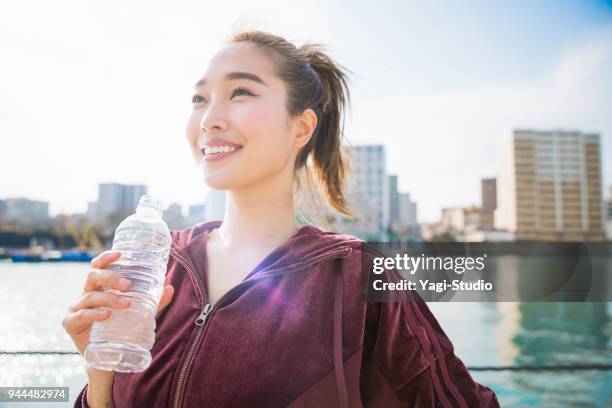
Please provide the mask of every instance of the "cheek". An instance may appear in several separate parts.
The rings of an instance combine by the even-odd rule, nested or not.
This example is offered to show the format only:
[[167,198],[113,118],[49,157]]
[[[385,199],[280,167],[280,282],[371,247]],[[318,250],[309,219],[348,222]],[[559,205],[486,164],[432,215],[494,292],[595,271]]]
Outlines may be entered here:
[[186,136],[192,150],[195,149],[198,141],[199,131],[199,126],[200,120],[199,116],[197,112],[193,112],[190,116],[186,126]]
[[286,128],[286,120],[284,114],[284,107],[276,103],[265,102],[237,112],[234,118],[234,123],[253,151],[260,151],[264,150],[271,154],[277,154],[286,150],[286,146],[289,142],[289,135]]
[[261,137],[271,125],[270,120],[270,112],[262,106],[253,106],[243,109],[239,109],[234,112],[233,118],[233,122],[235,125],[248,141],[252,141],[249,139],[257,139]]

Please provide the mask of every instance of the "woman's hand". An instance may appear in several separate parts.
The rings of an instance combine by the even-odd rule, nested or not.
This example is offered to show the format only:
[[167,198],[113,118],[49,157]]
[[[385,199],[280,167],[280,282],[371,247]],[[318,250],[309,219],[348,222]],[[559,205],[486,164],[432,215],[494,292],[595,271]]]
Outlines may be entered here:
[[[127,292],[132,284],[128,279],[122,278],[120,272],[103,269],[120,258],[121,251],[111,250],[102,253],[91,261],[91,269],[86,279],[82,296],[68,308],[69,312],[62,321],[63,327],[72,339],[80,354],[83,355],[90,341],[90,335],[91,327],[94,321],[101,321],[110,317],[112,308],[129,308],[131,304],[129,298],[104,291],[105,287]],[[108,407],[112,400],[112,388],[116,372],[96,369],[86,364],[86,371],[88,379],[87,398],[88,405],[92,407]],[[168,284],[164,289],[157,311],[156,316],[169,304],[173,296],[174,288]],[[126,303],[119,302],[122,299],[127,299]],[[100,307],[108,307],[108,309],[100,309]]]
[[[111,250],[102,253],[91,261],[92,268],[87,276],[82,296],[68,308],[69,312],[62,321],[63,327],[72,339],[81,356],[89,344],[91,327],[94,321],[102,321],[110,317],[112,308],[118,308],[125,309],[130,307],[132,301],[127,297],[107,292],[102,288],[109,288],[121,291],[128,291],[132,284],[128,279],[122,278],[120,272],[103,268],[111,264],[120,258],[121,251]],[[173,296],[174,289],[170,284],[164,287],[156,315],[160,313],[170,302]],[[126,303],[121,302],[126,299]],[[109,309],[99,309],[103,307]]]

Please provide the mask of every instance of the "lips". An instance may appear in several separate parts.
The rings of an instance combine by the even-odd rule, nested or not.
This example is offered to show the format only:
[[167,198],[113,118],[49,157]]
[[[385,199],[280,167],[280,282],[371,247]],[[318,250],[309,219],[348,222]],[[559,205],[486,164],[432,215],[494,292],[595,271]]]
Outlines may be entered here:
[[205,162],[211,163],[224,160],[227,158],[232,156],[242,150],[242,145],[235,145],[238,147],[234,147],[234,144],[229,145],[225,144],[218,144],[217,146],[213,146],[207,145],[201,147],[201,151],[204,163]]

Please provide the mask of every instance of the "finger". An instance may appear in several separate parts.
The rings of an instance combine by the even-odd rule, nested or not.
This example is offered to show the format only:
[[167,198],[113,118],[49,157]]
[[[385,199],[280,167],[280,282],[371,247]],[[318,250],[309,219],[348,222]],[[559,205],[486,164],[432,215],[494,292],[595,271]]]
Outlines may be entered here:
[[169,285],[164,287],[164,291],[160,300],[160,301],[156,314],[156,318],[161,312],[172,300],[174,294],[174,290],[173,286]]
[[131,306],[131,299],[127,297],[108,292],[95,291],[91,291],[82,296],[78,301],[70,305],[67,309],[71,312],[76,312],[81,309],[93,308],[100,307],[127,308]]
[[106,269],[92,269],[87,276],[83,291],[84,293],[105,288],[111,288],[125,291],[131,287],[132,282],[128,279],[122,276],[120,272]]
[[68,334],[77,334],[90,327],[93,322],[107,319],[113,313],[109,310],[103,309],[81,309],[66,316],[62,322],[62,324]]
[[160,311],[166,307],[171,301],[173,297],[174,292],[174,288],[170,285],[166,285],[164,289],[162,296],[160,300],[160,303],[158,307],[158,311]]
[[104,268],[111,263],[115,261],[119,258],[121,254],[121,250],[109,250],[103,252],[91,260],[91,266],[94,268]]

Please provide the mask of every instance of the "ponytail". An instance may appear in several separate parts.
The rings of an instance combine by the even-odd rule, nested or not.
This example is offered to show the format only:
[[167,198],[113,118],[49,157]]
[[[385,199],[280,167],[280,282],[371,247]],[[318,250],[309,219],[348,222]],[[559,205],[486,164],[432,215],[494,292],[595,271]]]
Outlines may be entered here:
[[314,139],[310,150],[305,148],[300,152],[301,156],[296,161],[296,167],[306,160],[308,154],[312,154],[313,168],[314,177],[322,188],[327,201],[337,210],[344,215],[354,216],[347,203],[344,191],[345,181],[348,171],[348,163],[343,157],[341,148],[344,131],[344,113],[350,100],[350,94],[343,68],[335,63],[320,49],[323,47],[313,44],[305,44],[299,49],[307,55],[310,65],[320,80],[324,95],[322,99],[315,107],[319,123],[311,140]]

